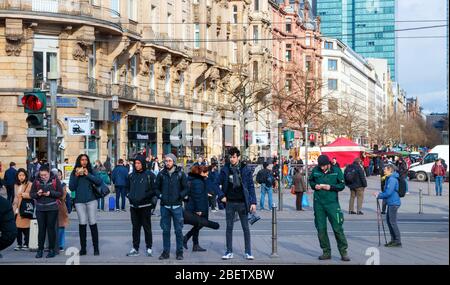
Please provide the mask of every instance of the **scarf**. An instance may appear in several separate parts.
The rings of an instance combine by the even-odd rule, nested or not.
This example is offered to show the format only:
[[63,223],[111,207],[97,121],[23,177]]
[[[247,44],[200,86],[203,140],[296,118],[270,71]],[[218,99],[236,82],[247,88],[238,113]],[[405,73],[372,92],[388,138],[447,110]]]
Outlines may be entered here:
[[239,188],[241,185],[241,181],[240,172],[238,168],[239,168],[239,164],[235,165],[237,166],[230,165],[230,167],[233,177],[233,188]]

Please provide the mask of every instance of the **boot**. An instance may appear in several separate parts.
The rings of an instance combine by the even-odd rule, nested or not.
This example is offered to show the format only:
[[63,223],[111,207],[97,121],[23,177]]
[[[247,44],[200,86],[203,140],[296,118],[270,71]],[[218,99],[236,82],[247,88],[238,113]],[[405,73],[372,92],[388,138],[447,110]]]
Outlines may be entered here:
[[79,254],[80,256],[85,255],[86,255],[87,251],[86,250],[86,243],[87,229],[87,225],[79,225],[79,230],[80,244],[81,248]]
[[99,251],[99,246],[98,229],[97,224],[93,224],[95,225],[90,225],[90,227],[92,239],[94,250],[94,255],[97,256],[100,254]]
[[319,256],[319,258],[317,259],[322,260],[329,260],[331,259],[331,255],[330,254],[324,253],[323,255]]
[[193,248],[192,251],[195,252],[203,252],[207,251],[207,250],[201,247],[197,244],[196,244],[192,246],[194,247]]
[[189,239],[187,235],[186,234],[183,238],[183,247],[186,249],[188,249],[188,245],[187,244]]
[[52,258],[56,256],[56,253],[54,249],[50,249],[48,254],[47,254],[46,258]]

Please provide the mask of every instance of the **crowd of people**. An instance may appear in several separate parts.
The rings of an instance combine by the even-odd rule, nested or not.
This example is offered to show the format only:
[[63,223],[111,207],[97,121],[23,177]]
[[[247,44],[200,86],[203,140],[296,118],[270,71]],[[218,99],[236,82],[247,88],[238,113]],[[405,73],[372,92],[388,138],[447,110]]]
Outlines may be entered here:
[[[12,161],[0,186],[5,185],[8,199],[0,198],[0,251],[17,240],[16,250],[29,250],[31,220],[36,218],[38,226],[38,249],[35,258],[42,258],[47,238],[48,258],[52,258],[65,249],[65,229],[69,223],[69,214],[73,206],[77,214],[80,249],[79,255],[88,255],[87,230],[89,224],[94,255],[100,255],[99,231],[97,224],[98,211],[105,211],[105,196],[98,194],[98,188],[114,186],[115,199],[109,200],[109,207],[116,211],[126,211],[126,199],[129,203],[132,232],[132,246],[126,256],[140,256],[140,236],[143,227],[145,240],[145,255],[153,256],[153,244],[151,219],[159,200],[160,218],[163,240],[163,250],[159,260],[170,259],[171,229],[173,224],[176,243],[175,255],[177,260],[183,260],[183,253],[192,237],[192,252],[205,252],[199,241],[201,229],[205,227],[219,229],[219,224],[210,220],[210,211],[225,210],[226,223],[225,252],[221,259],[228,260],[234,258],[233,239],[234,222],[238,216],[242,228],[245,246],[244,259],[253,260],[249,216],[256,214],[258,201],[255,192],[255,186],[260,188],[259,211],[270,210],[273,204],[272,193],[276,192],[281,183],[295,195],[295,209],[303,212],[302,201],[309,188],[314,192],[314,219],[320,246],[323,252],[318,259],[323,260],[331,259],[331,249],[327,231],[327,221],[332,225],[342,261],[349,261],[347,241],[343,229],[344,219],[337,194],[347,186],[350,190],[349,214],[363,215],[364,190],[367,186],[366,177],[372,174],[368,157],[356,158],[343,172],[337,159],[322,155],[318,157],[316,166],[310,172],[309,177],[305,177],[305,170],[302,160],[296,161],[292,157],[263,162],[260,169],[253,171],[246,162],[241,161],[240,151],[233,146],[222,166],[217,159],[212,159],[210,163],[202,157],[191,163],[189,171],[177,165],[178,158],[172,153],[166,154],[161,162],[155,157],[139,154],[132,160],[119,159],[113,168],[109,159],[102,164],[98,159],[93,166],[87,154],[79,154],[67,186],[62,179],[62,170],[50,169],[47,164],[40,164],[36,159],[27,169],[17,169]],[[373,195],[384,202],[381,214],[385,214],[391,237],[387,247],[401,247],[400,232],[397,225],[397,213],[401,204],[402,190],[407,191],[407,163],[401,156],[392,161],[383,157],[374,164],[381,181],[381,191]],[[436,180],[436,195],[442,195],[442,179],[445,175],[446,165],[439,159],[433,167],[432,173]],[[191,229],[183,235],[184,224],[192,225]],[[354,205],[357,199],[356,212]]]

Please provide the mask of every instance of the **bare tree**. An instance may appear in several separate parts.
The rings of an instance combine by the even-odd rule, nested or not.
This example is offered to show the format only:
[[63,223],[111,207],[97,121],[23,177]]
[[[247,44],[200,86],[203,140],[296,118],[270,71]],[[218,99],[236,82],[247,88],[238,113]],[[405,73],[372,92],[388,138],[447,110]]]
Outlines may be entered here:
[[351,102],[346,101],[341,103],[340,107],[330,110],[328,116],[329,128],[331,132],[339,137],[342,136],[352,139],[355,137],[365,135],[367,131],[368,127],[367,120],[363,119],[364,114],[356,104],[352,104]]

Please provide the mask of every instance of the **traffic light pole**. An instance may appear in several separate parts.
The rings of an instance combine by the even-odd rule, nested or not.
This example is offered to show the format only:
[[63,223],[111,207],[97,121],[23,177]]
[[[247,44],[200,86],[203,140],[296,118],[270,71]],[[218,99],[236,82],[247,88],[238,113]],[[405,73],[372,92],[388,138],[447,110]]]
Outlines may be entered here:
[[49,161],[52,168],[58,168],[57,163],[57,114],[56,110],[57,100],[57,84],[58,74],[56,73],[49,72],[48,77],[50,84],[51,106],[51,125],[49,130],[50,132],[50,140],[49,142],[51,150],[51,153],[49,153]]
[[281,185],[282,181],[282,166],[281,162],[282,148],[282,119],[278,120],[278,162],[279,170],[278,193],[278,199],[279,203],[278,208],[279,211],[282,211],[282,203],[283,205],[282,196],[282,189]]
[[309,145],[308,136],[308,125],[306,124],[304,125],[305,129],[305,172],[306,184],[305,182],[306,188],[306,192],[308,189],[308,143]]

